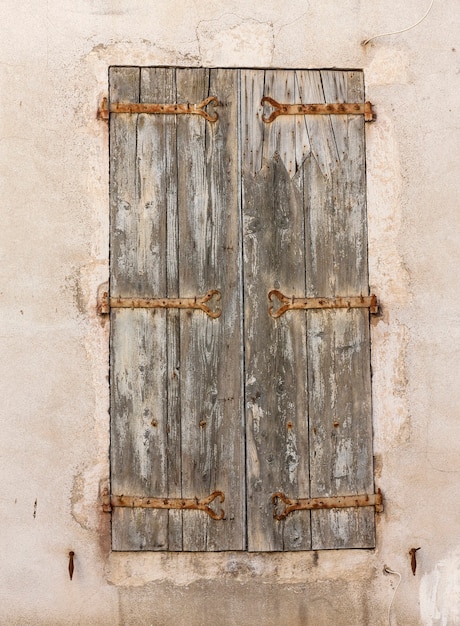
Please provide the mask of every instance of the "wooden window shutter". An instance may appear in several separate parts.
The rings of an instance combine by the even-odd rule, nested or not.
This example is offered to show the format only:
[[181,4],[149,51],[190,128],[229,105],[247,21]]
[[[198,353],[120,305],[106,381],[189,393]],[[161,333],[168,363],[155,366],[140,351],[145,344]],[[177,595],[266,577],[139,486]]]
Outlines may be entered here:
[[[109,75],[111,247],[110,265],[111,345],[111,468],[112,542],[114,550],[249,550],[256,551],[372,547],[376,544],[373,506],[279,512],[287,501],[373,494],[372,446],[364,127],[363,114],[278,114],[269,122],[271,110],[284,104],[354,103],[364,107],[363,75],[354,71],[237,70],[112,67]],[[298,298],[349,302],[339,308],[289,308]],[[276,300],[286,296],[288,310],[277,317]],[[140,105],[161,105],[149,111]]]
[[367,508],[297,511],[278,524],[269,523],[273,505],[265,494],[279,491],[293,498],[301,498],[373,493],[371,409],[369,349],[369,310],[360,308],[325,310],[289,311],[275,320],[266,315],[267,289],[277,289],[289,296],[323,297],[368,295],[364,125],[364,116],[281,116],[268,125],[260,119],[260,93],[281,103],[364,102],[363,79],[361,72],[277,71],[243,72],[242,82],[247,106],[243,107],[243,173],[245,321],[248,460],[248,541],[255,550],[284,550],[374,546],[374,510]]
[[[209,318],[202,310],[160,309],[113,309],[111,349],[112,424],[111,493],[143,497],[201,499],[219,490],[225,494],[225,520],[215,520],[201,510],[113,507],[113,548],[119,550],[241,550],[244,546],[244,437],[242,431],[242,380],[239,293],[238,231],[239,215],[237,171],[237,76],[233,71],[156,68],[112,68],[110,74],[110,102],[197,103],[217,92],[225,104],[219,111],[219,123],[211,124],[200,116],[182,115],[117,114],[110,117],[111,181],[111,297],[194,298],[215,289],[221,291],[220,318]],[[219,514],[219,499],[214,508]]]

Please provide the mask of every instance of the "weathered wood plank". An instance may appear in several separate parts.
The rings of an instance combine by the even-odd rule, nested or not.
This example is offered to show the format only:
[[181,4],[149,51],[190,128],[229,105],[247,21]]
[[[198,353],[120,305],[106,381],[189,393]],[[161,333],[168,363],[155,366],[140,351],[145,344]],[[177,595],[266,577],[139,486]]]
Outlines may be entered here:
[[[110,255],[111,264],[110,287],[112,293],[131,295],[135,292],[127,293],[133,286],[132,282],[137,266],[137,250],[132,244],[131,239],[137,240],[137,220],[133,208],[136,202],[137,184],[135,175],[136,169],[137,145],[137,116],[127,115],[119,115],[110,117],[110,204],[111,208]],[[109,101],[139,102],[139,84],[140,72],[139,68],[121,68],[115,67],[110,69],[109,80]]]
[[[305,122],[305,116],[285,116],[276,119],[276,123],[264,124],[263,157],[270,159],[276,153],[282,161],[291,178],[295,176],[300,169],[303,161],[310,152],[310,147],[307,129]],[[301,102],[301,97],[299,91],[299,82],[295,72],[291,70],[267,70],[265,74],[264,87],[264,95],[269,96],[278,102],[291,104]],[[272,107],[266,107],[270,111]]]
[[181,375],[182,451],[182,490],[185,497],[203,497],[216,490],[224,491],[226,519],[219,522],[192,510],[183,519],[184,550],[207,550],[240,549],[244,548],[244,439],[242,429],[241,375],[240,358],[241,351],[238,246],[237,113],[237,75],[230,70],[198,70],[184,69],[177,72],[178,100],[196,103],[211,95],[216,95],[220,101],[218,122],[211,124],[200,118],[177,118],[178,145],[179,267],[181,295],[188,296],[203,293],[210,289],[218,289],[222,292],[221,317],[213,320],[204,315],[181,312]]
[[[367,310],[308,311],[308,365],[311,462],[310,469],[311,497],[373,493],[371,406],[369,350],[369,314]],[[317,162],[311,159],[304,169],[304,184],[307,214],[307,296],[335,296],[368,295],[366,210],[365,203],[365,174],[364,121],[361,117],[341,116],[333,120],[334,139],[340,159],[326,179]],[[366,509],[312,511],[312,545],[313,549],[348,547],[370,547],[374,545],[374,511]],[[362,101],[362,88],[356,88],[356,76],[343,72],[324,72],[322,78],[326,101]]]
[[[263,139],[265,127],[261,120],[263,113],[263,108],[261,105],[261,101],[264,90],[265,73],[262,71],[258,72],[242,70],[240,81],[241,87],[239,125],[241,125],[240,135],[242,144],[241,155],[242,160],[248,173],[255,175],[259,172],[262,166],[264,144]],[[251,119],[249,120],[247,111],[251,111]],[[243,122],[248,119],[248,123]]]
[[[264,161],[271,161],[275,156],[282,161],[290,177],[295,175],[297,168],[295,147],[297,142],[296,131],[296,117],[286,116],[277,120],[276,123],[264,124],[263,157]],[[295,91],[295,77],[293,71],[277,70],[265,70],[264,91],[264,96],[269,96],[278,101],[285,102],[293,102]]]
[[[339,160],[339,156],[333,130],[331,119],[332,116],[311,116],[305,115],[304,120],[309,139],[311,151],[319,167],[322,175],[329,180]],[[314,70],[308,71],[297,71],[296,76],[298,92],[302,104],[312,104],[325,102],[322,81],[321,72]]]
[[[148,188],[152,188],[152,206],[161,216],[162,229],[150,229],[150,250],[148,265],[156,267],[149,272],[164,272],[165,276],[157,295],[171,297],[178,296],[177,237],[177,160],[176,125],[174,116],[140,115],[139,122],[144,124],[144,135],[149,159],[144,158],[145,166],[140,172],[140,181]],[[178,311],[170,310],[165,313],[165,321],[162,330],[165,344],[164,363],[151,363],[159,371],[164,370],[164,393],[166,397],[166,406],[161,423],[158,419],[154,432],[156,436],[154,453],[158,459],[164,459],[163,465],[154,467],[152,472],[164,472],[161,479],[161,492],[149,492],[160,497],[181,497],[181,453],[180,406],[177,379],[177,366],[180,359],[179,342]],[[175,70],[168,68],[142,68],[141,73],[141,103],[175,103],[177,98]],[[172,510],[168,512],[156,511],[152,513],[167,530],[167,549],[172,550],[182,550],[182,512]],[[162,254],[156,253],[159,246]],[[145,278],[149,280],[147,272]]]
[[[129,311],[112,313],[112,346],[113,350],[112,373],[112,492],[118,495],[124,494],[146,496],[165,492],[166,458],[164,446],[158,445],[157,439],[165,436],[162,432],[166,410],[166,391],[165,368],[153,367],[153,359],[164,362],[166,358],[164,340],[161,330],[164,324],[152,325],[151,312],[141,310]],[[116,508],[112,513],[113,545],[114,550],[167,549],[167,511],[120,509]]]
[[[165,313],[159,311],[112,311],[111,322],[112,362],[111,372],[112,380],[112,493],[119,494],[147,495],[165,491],[166,453],[164,445],[158,446],[157,439],[164,437],[166,404],[165,368],[154,367],[154,359],[163,362],[165,356]],[[165,289],[164,263],[158,261],[165,258],[164,235],[165,221],[161,198],[161,182],[149,173],[153,164],[152,140],[158,139],[144,116],[121,115],[111,119],[112,162],[111,167],[112,188],[117,192],[112,203],[111,290],[112,296],[125,295],[152,295]],[[113,549],[162,549],[167,546],[167,513],[162,511],[122,510],[116,509],[113,513]],[[111,77],[119,79],[124,88],[117,91],[115,81],[111,81],[110,100],[138,101],[140,92],[140,75],[131,68],[113,69]]]
[[[112,338],[114,394],[112,405],[112,447],[113,469],[112,492],[136,495],[174,496],[168,486],[173,472],[168,461],[169,457],[178,458],[168,443],[170,427],[167,417],[168,388],[167,383],[167,313],[163,311],[128,311],[112,313]],[[112,296],[133,295],[148,297],[163,295],[166,291],[166,238],[168,174],[168,164],[174,163],[175,138],[168,129],[172,126],[170,120],[144,115],[116,116],[111,120],[112,128],[125,124],[124,133],[118,140],[119,144],[135,142],[136,155],[133,162],[120,157],[113,162],[112,173],[115,182],[130,177],[134,190],[134,200],[131,206],[117,204],[114,217],[114,242],[119,236],[123,243],[123,247],[112,246],[112,274],[117,280],[111,287]],[[113,514],[114,534],[118,549],[168,549],[168,511],[115,510]],[[135,92],[142,102],[154,99],[175,101],[174,74],[172,70],[159,69],[153,74],[144,72],[138,78]],[[111,98],[127,101],[127,94],[111,92]],[[129,409],[123,420],[118,413],[124,407]],[[118,467],[116,460],[119,454],[123,459],[122,467]],[[122,391],[121,379],[130,383]],[[174,443],[177,452],[181,448],[179,441]],[[158,153],[166,156],[158,160]],[[131,339],[126,345],[126,336]],[[135,123],[135,133],[131,127]]]
[[[275,320],[268,315],[268,291],[274,287],[290,293],[305,293],[305,248],[302,198],[297,185],[290,179],[296,168],[296,122],[294,118],[281,121],[283,128],[289,127],[288,137],[281,136],[276,125],[267,125],[258,131],[252,125],[264,124],[252,106],[242,111],[243,145],[247,146],[242,164],[245,332],[247,430],[248,550],[308,549],[310,545],[309,515],[296,514],[283,521],[274,520],[271,496],[276,490],[299,494],[308,488],[308,434],[306,377],[302,365],[306,363],[305,346],[305,315]],[[262,81],[263,71],[245,71],[243,84],[266,84],[280,101],[290,100],[294,87],[294,73],[284,73],[279,85],[272,78]],[[255,174],[251,156],[263,152],[262,168]],[[242,93],[242,101],[257,104],[265,92],[257,98],[246,99]],[[251,145],[251,138],[263,139],[263,146]]]

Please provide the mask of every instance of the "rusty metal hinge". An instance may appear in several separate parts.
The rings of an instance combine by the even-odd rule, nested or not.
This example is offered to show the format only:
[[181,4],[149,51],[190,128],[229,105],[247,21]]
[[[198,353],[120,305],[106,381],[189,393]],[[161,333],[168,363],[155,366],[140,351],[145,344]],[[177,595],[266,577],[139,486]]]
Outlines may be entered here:
[[376,117],[371,102],[359,103],[328,103],[306,104],[297,103],[292,104],[280,103],[270,97],[266,96],[261,99],[261,106],[268,104],[272,106],[274,110],[267,118],[264,114],[262,117],[263,122],[270,123],[280,115],[364,115],[365,121],[375,121]]
[[[355,308],[369,308],[371,314],[378,314],[378,303],[376,295],[364,296],[352,296],[328,298],[316,297],[305,298],[292,296],[287,296],[278,290],[274,289],[268,293],[268,298],[271,303],[268,310],[269,314],[272,318],[278,318],[289,310],[329,309],[344,308],[348,309]],[[276,299],[280,305],[275,309]]]
[[110,495],[106,488],[102,495],[102,508],[104,512],[111,512],[113,508],[119,507],[132,508],[166,509],[185,510],[196,510],[203,511],[213,519],[218,521],[224,519],[225,513],[221,506],[218,513],[209,506],[216,498],[221,505],[225,500],[225,494],[221,491],[215,491],[208,496],[203,498],[167,498],[145,497],[118,495]]
[[[131,309],[144,308],[150,309],[155,308],[196,309],[202,310],[209,317],[216,319],[221,315],[222,311],[216,304],[222,299],[220,290],[211,290],[202,296],[197,296],[190,298],[137,298],[115,297],[109,297],[106,284],[99,287],[98,294],[97,310],[100,315],[105,315],[109,313],[111,308],[127,308]],[[206,305],[212,303],[212,308]]]
[[375,511],[379,513],[383,512],[383,497],[380,489],[374,494],[370,494],[313,498],[305,498],[291,499],[281,492],[274,493],[272,496],[272,502],[274,506],[274,513],[273,515],[276,520],[283,520],[292,512],[298,510],[313,510],[343,508],[368,507],[375,507]]
[[210,115],[205,109],[211,102],[217,107],[219,103],[217,97],[212,96],[205,99],[198,104],[183,103],[167,104],[145,103],[112,103],[108,104],[108,99],[104,97],[98,111],[98,118],[102,120],[108,120],[110,115],[123,113],[132,114],[169,114],[174,115],[183,114],[198,115],[203,117],[210,122],[215,122],[218,118],[218,114]]

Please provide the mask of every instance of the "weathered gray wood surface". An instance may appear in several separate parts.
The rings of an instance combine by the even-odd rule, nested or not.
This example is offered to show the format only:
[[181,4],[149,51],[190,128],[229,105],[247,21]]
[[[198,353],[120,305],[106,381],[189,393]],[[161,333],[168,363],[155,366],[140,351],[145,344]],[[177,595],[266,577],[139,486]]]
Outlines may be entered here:
[[[364,309],[329,311],[307,311],[310,440],[310,479],[311,497],[373,493],[372,435],[370,373],[369,312]],[[367,228],[365,193],[365,162],[364,121],[362,116],[330,116],[334,141],[331,148],[338,156],[338,161],[326,179],[314,158],[304,170],[305,205],[308,211],[307,230],[307,296],[327,296],[368,295]],[[333,548],[373,547],[375,541],[373,508],[312,511],[312,549]],[[362,72],[321,72],[324,102],[364,102]]]
[[[178,495],[169,491],[168,452],[166,443],[168,439],[167,340],[167,315],[165,311],[126,310],[112,312],[112,360],[111,364],[112,414],[111,456],[112,464],[112,492],[116,494],[143,495],[163,494]],[[166,155],[174,142],[167,136],[164,119],[153,119],[148,116],[119,115],[111,117],[110,137],[111,141],[111,296],[147,296],[164,295],[166,288],[166,191],[164,162],[157,163],[156,154],[159,149]],[[115,509],[113,513],[113,549],[164,549],[168,544],[168,511]],[[147,93],[153,90],[143,83],[143,72],[134,73],[130,68],[112,68],[110,78],[110,97],[112,101],[139,102],[142,86]],[[157,83],[162,99],[170,98],[174,89],[168,71],[157,70]],[[131,84],[130,93],[126,93],[126,84]],[[180,445],[180,437],[174,445]]]
[[199,310],[113,310],[111,314],[111,442],[112,491],[114,495],[201,498],[218,489],[225,493],[225,521],[216,521],[199,511],[120,509],[113,510],[113,547],[117,550],[302,550],[375,545],[373,509],[295,511],[282,521],[273,520],[272,493],[281,491],[291,498],[373,493],[368,310],[289,311],[276,320],[268,316],[268,292],[274,288],[301,298],[368,295],[365,184],[364,121],[361,116],[281,116],[269,125],[263,122],[260,101],[265,94],[280,102],[363,102],[362,73],[337,71],[223,70],[152,68],[111,68],[110,100],[129,102],[200,102],[208,96],[217,95],[219,120],[214,125],[197,116],[176,116],[119,114],[111,115],[111,295],[133,297],[193,297],[218,288],[222,293],[222,317],[212,320]]
[[282,103],[363,102],[362,74],[349,72],[243,71],[242,84],[244,259],[244,278],[246,367],[248,516],[248,547],[252,550],[365,547],[374,545],[373,509],[295,512],[283,521],[273,520],[269,497],[276,490],[294,498],[367,493],[373,493],[372,464],[368,310],[289,312],[275,321],[266,315],[268,290],[278,288],[287,295],[326,297],[368,294],[365,196],[364,121],[360,116],[281,116],[269,125],[261,121],[260,93]]
[[[258,112],[262,95],[269,95],[281,102],[289,101],[295,96],[294,72],[243,71],[241,76],[245,105],[241,113],[243,134],[242,178],[244,233],[244,283],[247,427],[248,545],[249,550],[275,550],[310,549],[310,517],[297,512],[281,523],[273,519],[272,493],[279,491],[299,495],[308,485],[308,437],[305,336],[306,331],[305,314],[273,320],[268,314],[268,291],[276,287],[289,294],[305,293],[305,235],[302,193],[290,175],[296,173],[297,121],[295,117],[279,118],[279,124],[264,125]],[[256,168],[251,161],[253,153],[261,155]]]
[[242,549],[244,544],[244,440],[242,433],[241,362],[241,300],[239,292],[238,234],[239,230],[237,148],[237,74],[230,70],[199,70],[186,69],[177,71],[177,97],[180,102],[199,102],[208,96],[216,95],[221,103],[218,108],[219,120],[213,125],[198,117],[181,116],[177,117],[179,225],[179,281],[182,296],[206,293],[210,289],[219,289],[222,294],[221,306],[222,315],[214,321],[204,314],[181,312],[180,337],[181,359],[182,482],[184,494],[204,496],[215,490],[224,491],[226,519],[220,523],[199,512],[187,512],[183,518],[183,549],[188,550],[203,550]]
[[200,311],[150,310],[112,310],[112,353],[111,376],[112,398],[112,493],[141,496],[201,498],[218,489],[225,493],[226,520],[216,522],[202,512],[141,509],[113,509],[113,548],[119,550],[224,550],[244,548],[244,441],[242,427],[240,310],[238,256],[239,211],[236,157],[237,75],[230,71],[112,68],[110,78],[110,100],[130,102],[198,102],[216,93],[222,101],[218,122],[212,126],[199,116],[111,115],[111,296],[193,297],[218,288],[222,293],[222,316],[214,321]]

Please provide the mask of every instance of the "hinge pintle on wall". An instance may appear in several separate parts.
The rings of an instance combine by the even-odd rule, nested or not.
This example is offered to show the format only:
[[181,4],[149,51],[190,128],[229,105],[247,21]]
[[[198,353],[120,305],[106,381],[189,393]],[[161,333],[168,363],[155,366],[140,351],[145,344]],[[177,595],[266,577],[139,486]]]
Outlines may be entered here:
[[181,114],[198,115],[203,117],[210,122],[215,122],[218,118],[218,114],[211,115],[205,109],[211,102],[217,107],[219,103],[217,97],[211,96],[197,104],[185,103],[164,104],[150,103],[112,103],[108,104],[108,99],[104,97],[98,111],[97,118],[106,121],[109,119],[110,114],[118,114],[122,113],[129,114],[164,114],[176,115]]
[[369,494],[312,498],[305,498],[291,499],[281,492],[274,493],[272,496],[272,502],[274,506],[274,513],[273,515],[276,520],[283,520],[292,512],[298,510],[312,510],[363,507],[374,507],[377,513],[383,512],[383,497],[380,489],[374,494]]
[[270,123],[279,116],[284,115],[363,115],[366,122],[375,121],[376,115],[370,102],[360,103],[328,103],[306,104],[296,103],[294,104],[280,103],[270,97],[266,96],[261,99],[261,106],[268,104],[272,106],[274,110],[267,118],[264,114],[262,117],[263,122]]
[[98,286],[97,292],[97,303],[96,307],[98,315],[107,315],[110,313],[109,294],[108,296],[109,288],[109,284],[107,281]]

